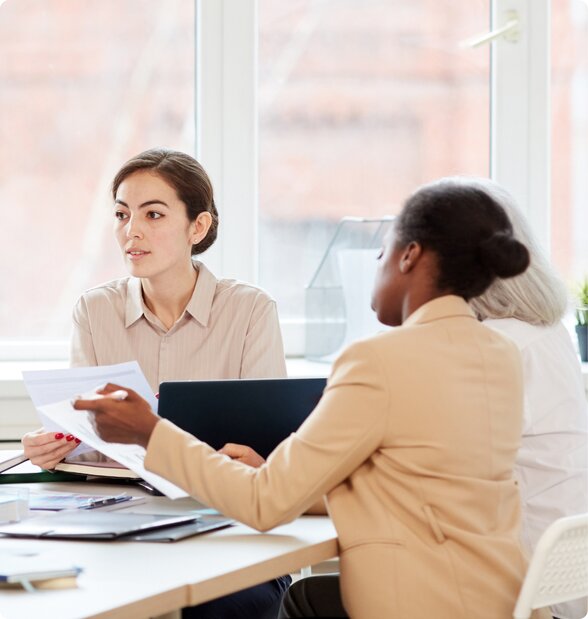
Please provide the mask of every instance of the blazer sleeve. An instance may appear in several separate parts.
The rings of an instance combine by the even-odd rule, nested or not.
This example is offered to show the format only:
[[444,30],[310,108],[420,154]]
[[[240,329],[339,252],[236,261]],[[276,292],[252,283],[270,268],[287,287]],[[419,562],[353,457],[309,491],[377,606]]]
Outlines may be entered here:
[[240,378],[279,378],[286,377],[287,373],[282,338],[280,329],[276,302],[260,291],[254,305],[244,344],[241,363]]
[[89,320],[86,303],[82,296],[76,304],[73,311],[73,331],[70,344],[70,367],[88,367],[98,365],[92,335],[90,329]]
[[225,514],[259,530],[267,530],[297,517],[325,494],[345,480],[379,448],[385,435],[388,416],[388,391],[381,367],[374,354],[370,354],[366,341],[349,348],[337,361],[321,401],[301,427],[275,449],[264,465],[256,469],[231,460],[164,419],[158,422],[149,442],[145,462],[146,468],[168,479],[202,501]]

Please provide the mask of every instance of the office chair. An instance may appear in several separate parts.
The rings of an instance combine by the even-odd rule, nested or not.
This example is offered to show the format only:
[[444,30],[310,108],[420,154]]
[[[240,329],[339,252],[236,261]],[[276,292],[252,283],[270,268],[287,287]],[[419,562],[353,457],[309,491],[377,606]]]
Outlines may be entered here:
[[542,535],[535,549],[520,592],[513,615],[514,619],[528,619],[533,609],[539,608],[588,596],[588,513],[576,516],[561,518],[551,524]]

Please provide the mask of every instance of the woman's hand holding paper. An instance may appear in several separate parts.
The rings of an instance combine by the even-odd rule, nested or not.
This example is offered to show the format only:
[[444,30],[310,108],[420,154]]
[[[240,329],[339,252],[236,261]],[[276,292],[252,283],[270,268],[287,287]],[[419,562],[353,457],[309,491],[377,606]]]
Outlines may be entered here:
[[53,469],[56,465],[73,451],[79,445],[80,441],[72,435],[59,432],[47,432],[41,428],[39,430],[25,434],[22,439],[22,443],[24,448],[24,453],[34,465],[47,469]]

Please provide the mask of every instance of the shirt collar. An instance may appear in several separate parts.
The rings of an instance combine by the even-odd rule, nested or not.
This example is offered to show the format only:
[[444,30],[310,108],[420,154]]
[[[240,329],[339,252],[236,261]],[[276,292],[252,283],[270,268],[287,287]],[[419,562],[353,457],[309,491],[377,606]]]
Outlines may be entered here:
[[194,261],[195,268],[198,270],[198,279],[193,294],[187,305],[186,310],[190,315],[204,327],[208,326],[210,315],[218,281],[212,272],[200,261]]
[[[195,261],[194,265],[198,272],[198,279],[192,295],[185,310],[204,327],[208,326],[208,322],[210,317],[214,297],[216,292],[217,280],[211,271],[200,261]],[[133,324],[145,314],[145,310],[143,298],[141,281],[139,278],[129,277],[127,284],[127,296],[125,312],[125,328],[129,327]]]
[[127,295],[125,311],[125,328],[127,328],[136,322],[144,313],[142,290],[141,282],[139,278],[129,277],[127,284]]
[[417,324],[421,324],[452,317],[466,317],[478,320],[467,302],[461,297],[453,295],[447,295],[431,300],[420,307],[414,312],[404,321],[403,326],[409,326]]

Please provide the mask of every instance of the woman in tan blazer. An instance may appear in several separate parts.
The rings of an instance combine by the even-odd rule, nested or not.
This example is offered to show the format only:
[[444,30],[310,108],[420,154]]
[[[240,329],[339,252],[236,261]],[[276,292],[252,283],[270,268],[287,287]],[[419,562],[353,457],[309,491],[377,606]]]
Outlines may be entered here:
[[[105,440],[146,445],[146,467],[176,483],[211,506],[261,531],[296,518],[323,495],[339,536],[343,609],[353,618],[507,619],[511,615],[526,568],[519,542],[520,506],[512,471],[520,439],[523,403],[520,357],[515,345],[477,321],[466,300],[482,293],[496,277],[511,277],[524,271],[529,261],[527,249],[513,238],[511,224],[499,204],[477,188],[444,181],[423,187],[407,200],[382,253],[372,303],[381,323],[401,327],[352,345],[337,359],[321,402],[300,429],[279,445],[264,464],[256,469],[230,459],[151,412],[147,404],[132,391],[124,402],[107,396],[121,386],[107,385],[100,400],[78,400],[75,408],[94,411],[97,430]],[[282,610],[286,616],[309,616],[286,603]]]

